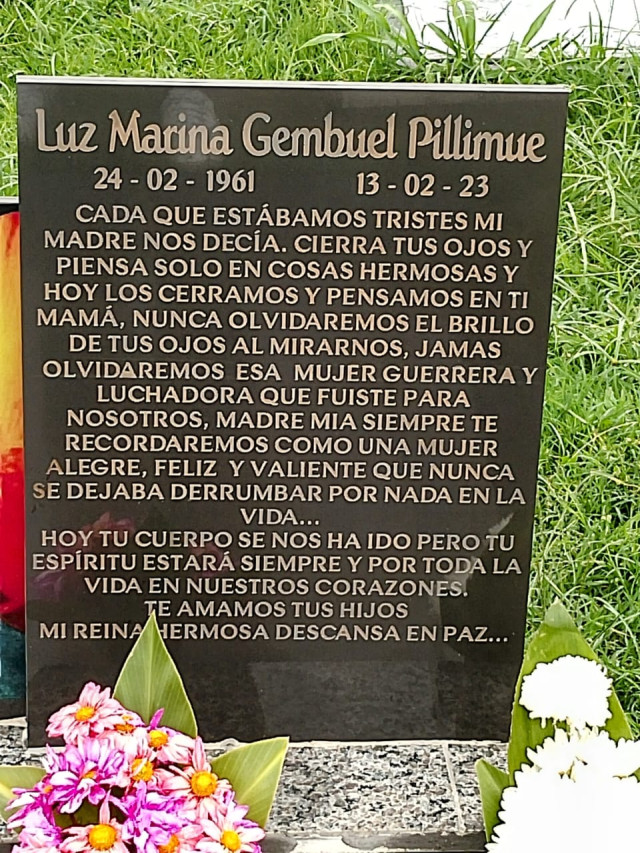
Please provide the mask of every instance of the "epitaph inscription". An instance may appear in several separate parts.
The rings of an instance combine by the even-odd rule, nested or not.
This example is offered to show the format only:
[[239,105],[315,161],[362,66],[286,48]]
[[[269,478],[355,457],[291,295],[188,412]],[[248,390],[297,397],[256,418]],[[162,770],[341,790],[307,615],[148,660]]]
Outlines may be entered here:
[[111,681],[148,614],[154,610],[191,693],[206,738],[248,737],[287,732],[295,738],[501,737],[507,731],[510,697],[522,650],[566,100],[566,92],[545,89],[29,80],[20,83],[20,155],[23,232],[30,737],[41,742],[45,717],[89,679]]

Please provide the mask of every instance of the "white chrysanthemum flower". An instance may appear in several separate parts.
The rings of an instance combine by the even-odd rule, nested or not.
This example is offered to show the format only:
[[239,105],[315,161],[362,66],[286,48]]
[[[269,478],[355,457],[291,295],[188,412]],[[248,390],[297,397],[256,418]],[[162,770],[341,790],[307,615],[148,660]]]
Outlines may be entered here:
[[548,663],[539,663],[532,672],[523,679],[520,698],[520,702],[529,712],[530,716],[541,720],[566,721],[573,729],[582,730],[590,726],[597,727],[603,726],[611,714],[608,703],[612,688],[612,682],[601,665],[594,661],[578,656],[566,655]]
[[584,745],[596,737],[596,733],[588,731],[585,733],[568,735],[565,730],[556,729],[553,736],[546,737],[536,749],[527,748],[527,757],[535,769],[561,774],[570,773],[576,761],[582,753]]
[[[546,772],[519,772],[515,774],[515,786],[505,789],[502,799],[499,816],[502,823],[496,827],[487,848],[488,853],[539,853],[543,850],[547,853],[557,849],[549,843],[561,838],[564,842],[563,822],[570,824],[574,823],[571,793],[575,784],[566,777]],[[567,845],[567,850],[578,849]]]
[[640,785],[634,776],[623,779],[582,771],[576,780],[547,771],[515,773],[515,786],[506,789],[503,795],[499,816],[502,823],[496,827],[487,848],[488,853],[566,853],[573,850],[583,853],[633,849],[637,846],[637,814],[640,807]]
[[626,777],[635,773],[640,767],[640,742],[622,739],[615,741],[611,739],[607,732],[603,731],[594,737],[581,739],[576,746],[576,758],[585,763],[589,769],[607,776]]
[[584,732],[568,734],[563,729],[557,729],[552,736],[545,738],[537,748],[527,750],[527,757],[535,771],[547,771],[559,774],[569,774],[575,779],[584,768],[584,773],[613,777],[624,777],[633,775],[640,767],[640,742],[622,739],[615,742],[606,731],[585,730]]

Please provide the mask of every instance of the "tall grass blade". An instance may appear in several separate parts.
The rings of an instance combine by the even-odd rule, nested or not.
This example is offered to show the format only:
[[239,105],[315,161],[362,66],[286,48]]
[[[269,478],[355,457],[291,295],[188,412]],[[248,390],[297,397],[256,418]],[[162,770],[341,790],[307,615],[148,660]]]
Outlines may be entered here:
[[520,43],[523,48],[527,48],[531,42],[538,34],[544,25],[552,10],[555,4],[555,0],[552,0],[540,13],[532,22]]

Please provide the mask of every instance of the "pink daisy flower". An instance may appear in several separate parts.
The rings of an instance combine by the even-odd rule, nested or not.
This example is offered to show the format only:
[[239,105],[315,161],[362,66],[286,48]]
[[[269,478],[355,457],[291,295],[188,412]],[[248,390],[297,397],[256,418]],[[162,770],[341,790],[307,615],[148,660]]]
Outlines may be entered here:
[[12,788],[14,796],[6,806],[6,810],[17,810],[7,821],[8,829],[15,829],[26,826],[32,815],[37,819],[51,813],[51,807],[49,802],[50,794],[52,789],[46,776],[32,788],[28,789]]
[[123,839],[132,843],[138,853],[157,853],[163,847],[169,845],[174,834],[184,827],[186,820],[181,813],[181,800],[164,795],[157,791],[148,791],[146,785],[143,783],[138,786],[136,791],[124,797],[118,805],[126,817],[122,827]]
[[50,789],[49,800],[51,804],[58,805],[61,813],[74,813],[86,799],[93,805],[98,805],[108,794],[111,787],[119,783],[125,758],[121,753],[112,749],[109,743],[100,740],[80,737],[77,746],[67,745],[63,751],[55,752],[48,747],[45,765],[50,774],[47,778]]
[[100,739],[110,740],[117,749],[121,749],[127,741],[130,735],[140,728],[144,728],[144,723],[141,717],[123,707],[123,712],[117,722],[112,729],[107,729],[100,735]]
[[163,764],[176,764],[183,765],[191,763],[195,740],[189,736],[163,727],[148,730],[148,742],[155,751],[157,761]]
[[171,836],[167,844],[158,847],[158,853],[194,853],[197,845],[203,835],[200,823],[196,822],[188,824]]
[[167,770],[157,770],[157,776],[160,788],[164,793],[171,794],[184,799],[183,811],[189,820],[195,821],[215,817],[232,793],[232,789],[228,780],[219,778],[213,771],[206,757],[202,740],[198,736],[195,740],[190,765],[180,768],[175,768],[174,772]]
[[53,818],[49,819],[41,809],[30,813],[24,820],[24,827],[19,837],[19,845],[12,847],[16,853],[59,853],[62,836],[62,830],[54,823]]
[[155,752],[149,744],[146,727],[139,727],[126,737],[120,747],[125,757],[125,763],[121,784],[124,788],[141,782],[152,787],[157,787],[158,783]]
[[64,831],[66,835],[59,847],[61,853],[108,853],[130,853],[122,839],[122,826],[114,819],[110,818],[108,801],[104,801],[101,805],[98,824],[83,826],[72,826]]
[[259,842],[264,838],[265,832],[259,825],[245,818],[248,806],[229,801],[225,810],[219,813],[218,821],[213,821],[205,819],[201,822],[205,834],[198,844],[196,850],[200,853],[260,853],[261,849]]
[[164,709],[160,709],[151,719],[147,732],[148,745],[155,751],[156,760],[162,764],[190,764],[195,741],[192,737],[165,726],[160,726],[160,722]]
[[77,745],[80,737],[93,737],[98,736],[122,724],[122,716],[127,713],[121,704],[111,697],[111,692],[109,688],[102,689],[93,682],[89,682],[83,688],[77,702],[65,706],[50,716],[47,733],[51,737],[62,736],[67,743]]

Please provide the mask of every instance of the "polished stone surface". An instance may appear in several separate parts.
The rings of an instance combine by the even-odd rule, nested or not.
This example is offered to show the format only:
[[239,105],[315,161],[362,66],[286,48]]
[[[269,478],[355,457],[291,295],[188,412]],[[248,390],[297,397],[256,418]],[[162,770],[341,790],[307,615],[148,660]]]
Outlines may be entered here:
[[[498,739],[506,735],[523,645],[546,346],[568,88],[294,84],[242,81],[38,80],[19,79],[23,281],[27,535],[29,741],[41,746],[48,714],[75,698],[86,680],[111,685],[150,611],[154,609],[207,739],[267,737],[287,733],[299,740]],[[100,226],[105,195],[99,179],[106,162],[126,185],[126,224],[139,255],[123,260],[99,230],[96,262],[85,263],[86,240],[69,242],[85,206],[96,211],[86,221]],[[112,136],[124,116],[141,117],[145,127],[181,127],[192,142],[173,151],[171,196],[158,196],[158,168],[131,139]],[[241,217],[230,195],[217,197],[205,154],[228,157],[225,168],[253,178]],[[40,146],[46,128],[74,128],[80,115],[96,139],[86,150]],[[83,341],[65,327],[90,309],[125,333]],[[68,266],[96,277],[92,291],[77,296],[88,307],[63,309],[68,293],[56,280]],[[213,127],[229,141],[217,154],[192,134]],[[119,429],[133,461],[124,474],[121,440],[97,438],[107,426]],[[172,283],[185,277],[225,282],[203,291]],[[198,338],[202,297],[212,306],[208,337]],[[282,134],[298,141],[285,151],[268,140]],[[150,280],[115,286],[116,266],[124,276]],[[168,310],[163,299],[196,306]],[[245,268],[227,252],[247,252]],[[378,172],[362,172],[368,156]],[[325,283],[313,291],[302,282]]]

